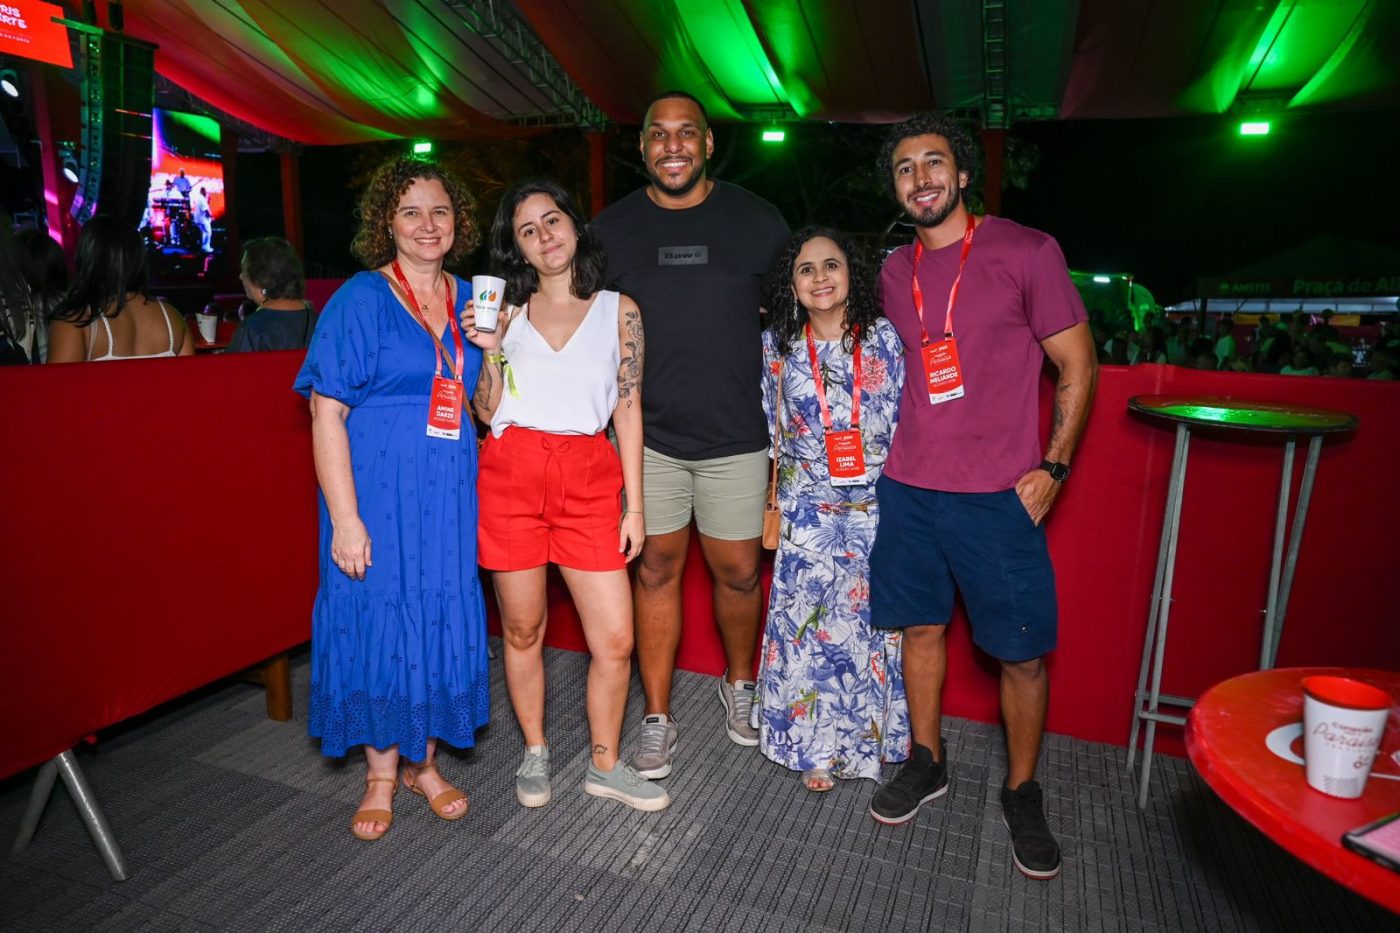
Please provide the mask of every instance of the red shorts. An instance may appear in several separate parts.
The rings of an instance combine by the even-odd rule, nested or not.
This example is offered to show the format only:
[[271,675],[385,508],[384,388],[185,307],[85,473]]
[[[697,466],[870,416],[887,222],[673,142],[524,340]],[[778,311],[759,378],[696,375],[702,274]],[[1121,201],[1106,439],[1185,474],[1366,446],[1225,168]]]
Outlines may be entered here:
[[526,570],[549,563],[585,571],[605,571],[625,568],[625,555],[618,549],[623,481],[619,455],[604,433],[591,436],[552,434],[511,426],[499,437],[488,436],[480,454],[478,478],[479,518],[478,561],[483,568],[500,571]]

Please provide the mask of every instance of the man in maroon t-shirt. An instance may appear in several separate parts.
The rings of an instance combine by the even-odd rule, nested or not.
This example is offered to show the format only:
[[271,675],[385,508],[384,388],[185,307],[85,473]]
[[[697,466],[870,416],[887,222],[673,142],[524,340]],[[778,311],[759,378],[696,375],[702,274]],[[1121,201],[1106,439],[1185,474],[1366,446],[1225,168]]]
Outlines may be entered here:
[[[907,375],[893,447],[876,491],[882,518],[870,559],[872,624],[903,629],[903,666],[914,746],[908,763],[875,794],[869,811],[878,822],[897,825],[913,818],[922,804],[946,793],[948,781],[941,730],[941,693],[946,665],[944,634],[956,592],[962,592],[976,644],[1001,662],[1001,698],[1008,743],[1009,774],[1000,794],[1016,865],[1027,877],[1049,879],[1060,872],[1060,850],[1044,816],[1041,788],[1034,779],[1049,693],[1043,656],[1055,647],[1057,620],[1054,579],[1042,523],[1069,471],[1068,464],[1092,403],[1097,362],[1084,308],[1053,237],[997,217],[973,217],[962,200],[976,161],[974,143],[959,123],[926,115],[892,128],[881,159],[892,196],[916,228],[916,241],[888,256],[882,271],[883,308],[905,345]],[[1051,436],[1042,456],[1037,399],[1045,357],[1058,369]]]

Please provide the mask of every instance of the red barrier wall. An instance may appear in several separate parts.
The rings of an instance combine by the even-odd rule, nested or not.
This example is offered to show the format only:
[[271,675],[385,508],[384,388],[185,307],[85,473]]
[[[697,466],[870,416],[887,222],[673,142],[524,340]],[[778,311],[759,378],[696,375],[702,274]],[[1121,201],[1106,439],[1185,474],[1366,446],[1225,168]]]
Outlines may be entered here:
[[290,352],[32,367],[0,367],[0,409],[5,412],[5,456],[0,459],[0,487],[7,493],[0,514],[0,568],[6,672],[0,679],[0,777],[55,756],[91,733],[306,641],[316,581],[316,511],[306,402],[289,390],[302,354]]
[[[316,572],[315,484],[305,403],[289,389],[301,355],[290,352],[25,368],[0,368],[0,403],[7,416],[6,451],[0,470],[7,506],[0,510],[0,592],[5,593],[4,642],[14,660],[0,686],[0,776],[43,761],[93,732],[306,640]],[[1103,368],[1096,409],[1048,527],[1061,600],[1061,647],[1052,657],[1051,731],[1112,743],[1126,742],[1173,444],[1173,430],[1126,413],[1129,396],[1159,392],[1225,394],[1342,409],[1362,419],[1354,436],[1331,439],[1324,448],[1279,663],[1400,668],[1394,535],[1400,526],[1400,488],[1390,479],[1400,444],[1400,385],[1356,380],[1238,375],[1146,366]],[[1165,690],[1186,695],[1255,666],[1281,461],[1280,443],[1197,434],[1192,440]],[[948,713],[991,721],[997,719],[996,664],[975,651],[960,618],[949,635]],[[710,615],[709,586],[698,550],[693,548],[685,585],[687,623],[681,646],[681,666],[717,675],[724,661]],[[548,642],[561,647],[583,647],[576,617],[556,582]]]

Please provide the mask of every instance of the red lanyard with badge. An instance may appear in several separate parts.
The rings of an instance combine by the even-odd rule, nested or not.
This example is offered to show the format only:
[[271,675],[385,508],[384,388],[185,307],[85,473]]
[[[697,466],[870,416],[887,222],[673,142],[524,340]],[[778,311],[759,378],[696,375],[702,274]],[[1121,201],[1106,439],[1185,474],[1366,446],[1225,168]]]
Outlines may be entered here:
[[823,425],[830,483],[834,486],[866,485],[866,468],[864,463],[863,446],[859,426],[862,383],[861,346],[859,330],[853,328],[852,335],[855,345],[853,356],[853,380],[850,430],[834,431],[832,419],[811,327],[809,323],[804,326],[815,390]]
[[435,366],[428,413],[426,432],[428,436],[453,440],[459,439],[465,393],[462,378],[464,359],[462,335],[453,312],[453,297],[450,276],[446,277],[444,284],[447,315],[455,349],[455,368],[451,358],[446,359],[451,372],[448,377],[442,376],[444,348],[440,339],[429,326],[423,313],[427,309],[419,304],[397,260],[391,266],[399,286],[407,297],[411,312],[433,340],[435,355]]
[[950,289],[945,317],[944,339],[936,342],[931,341],[924,323],[924,305],[921,287],[917,277],[918,265],[924,250],[922,241],[916,239],[914,255],[912,286],[913,299],[921,330],[921,352],[930,404],[936,405],[962,397],[964,393],[963,377],[953,330],[953,313],[961,281],[973,240],[975,225],[973,216],[969,213],[957,274]]

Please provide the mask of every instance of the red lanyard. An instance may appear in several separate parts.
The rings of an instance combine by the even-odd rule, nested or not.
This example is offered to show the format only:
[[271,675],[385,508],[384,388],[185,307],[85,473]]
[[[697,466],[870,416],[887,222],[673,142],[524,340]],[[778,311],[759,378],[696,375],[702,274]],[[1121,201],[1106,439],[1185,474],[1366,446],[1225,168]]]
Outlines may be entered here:
[[[810,324],[805,325],[806,339],[817,398],[824,428],[830,432],[833,425],[823,380],[819,366],[817,351]],[[861,350],[859,327],[852,328],[852,337],[855,343],[853,358],[853,384],[850,429],[859,429],[860,401],[862,383]]]
[[[428,333],[433,340],[436,358],[435,365],[435,374],[441,374],[444,348],[440,339],[429,326],[413,291],[402,271],[399,262],[395,258],[392,268],[399,285],[409,300],[410,309],[416,319]],[[445,280],[445,300],[448,320],[455,347],[455,367],[452,371],[452,377],[460,381],[464,362],[462,335],[453,312],[453,299],[450,275]]]
[[[963,239],[961,254],[957,275],[950,289],[945,318],[944,334],[947,339],[953,337],[953,310],[958,294],[961,280],[972,244],[975,226],[973,215],[969,212],[966,230]],[[922,292],[917,275],[918,265],[924,251],[922,241],[916,238],[915,244],[912,285],[913,299],[920,323],[922,346],[930,345],[930,340],[924,324],[924,306]]]

